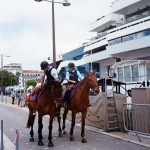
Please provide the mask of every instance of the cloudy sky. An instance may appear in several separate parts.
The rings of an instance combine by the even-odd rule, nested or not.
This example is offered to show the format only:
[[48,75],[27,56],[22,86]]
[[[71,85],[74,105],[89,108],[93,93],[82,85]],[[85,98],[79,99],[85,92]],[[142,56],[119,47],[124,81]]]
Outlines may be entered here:
[[[0,54],[7,55],[11,56],[9,58],[5,57],[3,61],[4,65],[10,63],[21,63],[24,70],[25,69],[40,69],[39,65],[42,60],[47,60],[47,56],[52,58],[52,37],[51,14],[51,3],[45,2],[36,2],[33,0],[0,0]],[[107,14],[111,11],[111,2],[114,0],[70,0],[71,6],[69,7],[65,7],[60,4],[55,4],[55,17],[56,39],[56,43],[57,55],[62,54],[69,51],[74,49],[82,45],[82,43],[86,42],[89,38],[95,34],[90,32],[90,25],[95,22],[97,18]],[[64,0],[59,0],[57,1],[61,2]]]

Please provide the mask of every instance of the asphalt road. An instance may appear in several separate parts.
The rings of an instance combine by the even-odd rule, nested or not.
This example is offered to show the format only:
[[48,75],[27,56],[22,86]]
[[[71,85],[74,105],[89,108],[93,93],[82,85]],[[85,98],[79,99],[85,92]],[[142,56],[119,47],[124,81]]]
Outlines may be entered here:
[[[62,137],[58,137],[57,124],[56,120],[55,122],[54,120],[53,131],[53,138],[54,148],[51,148],[47,147],[48,143],[48,122],[49,118],[45,116],[43,119],[43,126],[44,124],[43,131],[43,138],[44,146],[38,146],[37,123],[37,119],[36,119],[34,127],[35,136],[35,142],[30,144],[29,140],[30,134],[30,129],[25,128],[28,116],[28,112],[26,109],[18,107],[19,106],[13,106],[9,104],[1,104],[0,102],[0,120],[2,120],[3,118],[4,124],[4,132],[7,137],[13,142],[14,140],[16,130],[19,130],[20,134],[19,147],[20,150],[44,150],[48,149],[55,150],[149,150],[149,148],[148,148],[131,143],[127,143],[126,141],[121,140],[93,131],[86,129],[85,134],[86,132],[86,136],[88,143],[86,144],[81,143],[80,132],[80,127],[75,127],[74,133],[75,139],[75,141],[70,142],[69,139],[69,134],[66,135]],[[69,133],[70,128],[70,124],[67,124],[67,132]]]

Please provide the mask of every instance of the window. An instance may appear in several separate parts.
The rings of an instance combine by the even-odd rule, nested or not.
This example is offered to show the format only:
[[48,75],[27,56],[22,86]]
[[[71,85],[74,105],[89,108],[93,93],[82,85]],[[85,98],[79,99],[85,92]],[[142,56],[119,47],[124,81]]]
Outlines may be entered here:
[[134,65],[130,68],[132,68],[132,81],[135,82],[133,81],[138,81],[139,80],[138,76],[139,77],[138,69],[138,65]]
[[150,80],[150,64],[147,64],[146,70],[147,72],[147,80]]
[[119,68],[118,69],[118,81],[123,82],[123,67]]
[[141,38],[145,36],[145,34],[143,30],[142,32],[140,32],[136,33],[136,37],[139,38]]
[[130,41],[129,40],[129,36],[126,36],[122,37],[122,42]]
[[124,72],[125,82],[131,82],[131,78],[130,67],[129,66],[125,66],[124,68]]

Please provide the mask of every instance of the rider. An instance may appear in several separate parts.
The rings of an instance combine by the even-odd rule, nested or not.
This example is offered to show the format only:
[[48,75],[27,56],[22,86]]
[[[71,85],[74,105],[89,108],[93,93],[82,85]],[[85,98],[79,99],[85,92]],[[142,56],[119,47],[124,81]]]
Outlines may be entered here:
[[[55,81],[59,81],[57,70],[55,68],[51,67],[47,61],[42,61],[40,65],[41,66],[41,70],[45,71],[44,72],[44,73],[43,77],[42,75],[41,86],[45,85],[46,86],[52,81],[57,80]],[[46,79],[45,81],[45,77],[47,77]]]
[[66,72],[66,79],[68,82],[69,84],[70,82],[75,84],[79,82],[82,78],[82,77],[79,71],[75,69],[75,67],[74,63],[69,63],[68,65],[69,69],[70,70]]
[[[41,66],[41,70],[45,71],[44,72],[44,73],[43,77],[42,75],[41,86],[45,85],[43,86],[45,87],[53,81],[59,81],[57,70],[55,68],[51,67],[47,61],[42,61],[40,65]],[[56,116],[59,117],[60,115],[60,109],[58,106],[56,109]],[[46,77],[46,81],[45,79]]]
[[65,106],[67,103],[68,98],[69,100],[70,95],[70,91],[72,87],[76,84],[83,78],[78,70],[75,69],[75,64],[73,63],[69,63],[68,65],[69,69],[66,73],[67,87],[67,91],[65,86],[64,88],[63,86],[63,90],[66,91],[64,95],[66,96],[64,96]]

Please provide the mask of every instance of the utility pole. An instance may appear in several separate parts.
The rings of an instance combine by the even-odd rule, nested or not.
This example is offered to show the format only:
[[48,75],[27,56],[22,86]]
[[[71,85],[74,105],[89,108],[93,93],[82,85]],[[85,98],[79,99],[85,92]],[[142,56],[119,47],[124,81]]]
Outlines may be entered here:
[[0,87],[1,93],[1,102],[3,102],[3,54],[1,54],[1,81],[0,86],[1,88]]

